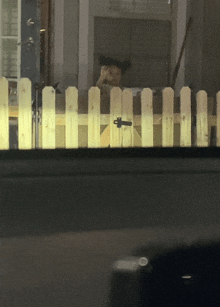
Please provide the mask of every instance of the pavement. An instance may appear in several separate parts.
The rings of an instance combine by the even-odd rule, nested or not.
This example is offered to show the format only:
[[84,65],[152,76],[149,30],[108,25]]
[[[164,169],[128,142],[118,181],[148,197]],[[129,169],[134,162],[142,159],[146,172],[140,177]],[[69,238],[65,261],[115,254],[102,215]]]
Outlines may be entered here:
[[102,307],[107,306],[109,289],[109,283],[111,272],[111,267],[115,260],[128,254],[135,248],[141,245],[159,243],[172,244],[179,242],[190,244],[194,241],[202,238],[208,240],[220,238],[220,225],[173,228],[155,228],[129,229],[82,232],[68,232],[49,235],[16,237],[16,236],[1,239],[0,257],[0,276],[1,280],[0,294],[1,298],[0,307],[44,307],[48,306],[59,307]]

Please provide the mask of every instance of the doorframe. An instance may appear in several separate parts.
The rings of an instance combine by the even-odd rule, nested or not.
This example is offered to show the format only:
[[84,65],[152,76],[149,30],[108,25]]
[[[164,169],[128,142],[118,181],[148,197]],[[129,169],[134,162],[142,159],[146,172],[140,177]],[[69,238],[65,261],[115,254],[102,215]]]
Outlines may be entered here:
[[[21,1],[23,0],[18,0],[18,43],[21,42]],[[17,51],[17,61],[18,79],[19,81],[21,78],[21,45],[18,45],[17,48],[18,48]]]

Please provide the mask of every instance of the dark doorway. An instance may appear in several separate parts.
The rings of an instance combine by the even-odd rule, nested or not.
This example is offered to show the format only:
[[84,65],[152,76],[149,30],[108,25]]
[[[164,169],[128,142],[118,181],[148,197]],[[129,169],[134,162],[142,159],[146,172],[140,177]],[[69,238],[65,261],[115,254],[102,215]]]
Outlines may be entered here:
[[40,64],[41,82],[45,84],[46,85],[50,85],[51,83],[51,53],[52,31],[52,15],[53,13],[52,0],[41,0],[41,20],[40,41]]

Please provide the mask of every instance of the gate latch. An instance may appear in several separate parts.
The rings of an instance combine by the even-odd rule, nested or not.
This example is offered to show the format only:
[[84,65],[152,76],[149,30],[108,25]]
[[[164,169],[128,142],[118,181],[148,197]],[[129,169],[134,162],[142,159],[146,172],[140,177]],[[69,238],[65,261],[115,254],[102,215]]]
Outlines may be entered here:
[[114,124],[117,124],[117,128],[121,128],[122,125],[128,126],[132,126],[132,122],[126,121],[122,121],[122,118],[120,117],[118,117],[117,120],[114,120]]

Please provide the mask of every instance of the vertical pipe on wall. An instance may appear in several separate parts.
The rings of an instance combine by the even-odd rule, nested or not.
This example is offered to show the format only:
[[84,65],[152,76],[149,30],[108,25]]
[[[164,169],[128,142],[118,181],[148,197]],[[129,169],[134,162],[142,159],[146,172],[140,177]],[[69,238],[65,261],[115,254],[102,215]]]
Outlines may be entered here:
[[80,93],[82,93],[88,89],[88,70],[89,62],[88,64],[89,52],[89,44],[88,40],[89,36],[89,0],[80,0],[79,3],[79,65],[78,86]]
[[[19,81],[21,77],[21,45],[17,45],[17,80]],[[18,34],[17,43],[21,42],[21,0],[18,0]]]
[[54,0],[55,4],[54,17],[54,79],[54,83],[59,82],[60,82],[59,88],[62,92],[63,88],[63,74],[64,54],[64,49],[63,51],[64,45],[64,0]]
[[[186,16],[187,4],[187,0],[178,0],[177,17],[177,34],[176,32],[177,38],[177,39],[176,59],[178,59],[183,41],[184,39],[186,28]],[[179,70],[178,75],[176,81],[175,92],[178,97],[180,95],[180,91],[184,85],[185,81],[185,51],[184,51]]]
[[[0,77],[2,77],[2,22],[0,22]],[[0,20],[2,20],[2,0],[0,0]]]

